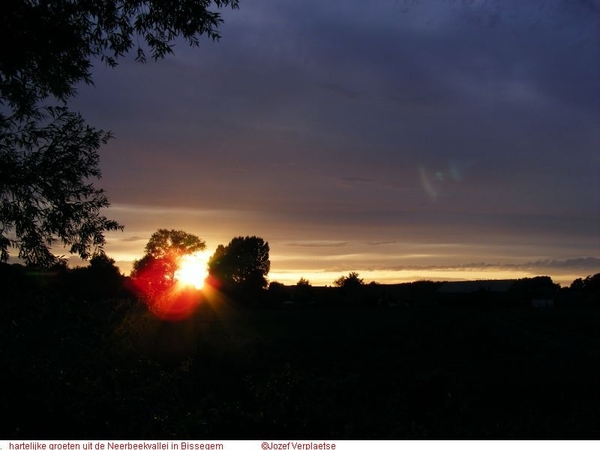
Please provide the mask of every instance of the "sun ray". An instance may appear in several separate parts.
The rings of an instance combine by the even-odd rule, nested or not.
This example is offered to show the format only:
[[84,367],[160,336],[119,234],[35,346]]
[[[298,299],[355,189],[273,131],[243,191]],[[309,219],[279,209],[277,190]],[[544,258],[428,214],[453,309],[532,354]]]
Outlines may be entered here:
[[187,286],[191,286],[199,290],[203,288],[205,280],[208,274],[207,264],[209,256],[207,252],[196,252],[192,254],[182,256],[180,261],[178,270],[175,272],[174,277],[179,283]]

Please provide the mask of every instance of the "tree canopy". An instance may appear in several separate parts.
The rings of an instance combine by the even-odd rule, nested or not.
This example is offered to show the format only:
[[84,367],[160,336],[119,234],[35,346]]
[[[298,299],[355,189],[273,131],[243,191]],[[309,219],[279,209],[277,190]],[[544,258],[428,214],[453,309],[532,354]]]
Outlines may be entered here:
[[152,234],[145,248],[145,254],[141,259],[134,262],[131,278],[139,289],[148,296],[152,296],[162,292],[172,287],[175,281],[174,277],[180,260],[182,256],[204,250],[206,246],[205,242],[197,236],[180,230],[159,229]]
[[156,0],[117,0],[109,1],[87,0],[5,0],[0,21],[0,65],[0,261],[8,261],[10,247],[19,249],[19,256],[28,263],[48,266],[56,261],[50,247],[58,242],[68,247],[69,251],[86,259],[105,244],[104,232],[123,228],[118,223],[101,215],[99,211],[109,206],[105,191],[94,187],[91,180],[100,178],[98,149],[111,138],[111,134],[87,125],[80,114],[69,109],[67,101],[75,95],[77,84],[93,84],[91,68],[97,59],[115,67],[120,58],[135,48],[137,61],[144,62],[148,53],[155,61],[173,52],[173,42],[179,37],[196,47],[202,34],[214,40],[219,39],[218,27],[222,20],[218,8],[227,7],[238,8],[238,0],[182,0],[165,2]]
[[304,278],[302,276],[296,284],[297,287],[311,287],[311,284],[309,280]]
[[588,276],[584,279],[580,278],[575,279],[570,286],[570,289],[574,290],[591,292],[594,291],[600,291],[600,273],[596,273],[598,274]]
[[88,127],[81,116],[62,108],[48,108],[46,118],[30,116],[20,121],[0,115],[0,261],[8,261],[10,246],[19,248],[18,256],[28,263],[48,267],[56,261],[49,247],[57,243],[69,246],[69,251],[85,259],[105,243],[104,232],[121,229],[122,225],[99,214],[100,210],[110,205],[103,190],[95,188],[87,179],[100,176],[98,148],[108,140],[109,134]]
[[115,260],[107,256],[105,253],[100,252],[95,254],[90,258],[88,267],[78,267],[68,270],[65,276],[66,280],[65,287],[68,292],[86,300],[105,300],[117,296],[121,291],[123,283],[123,277],[115,263]]
[[237,289],[241,288],[251,291],[265,288],[267,284],[267,276],[270,270],[269,249],[269,244],[261,238],[254,236],[234,237],[227,246],[219,245],[208,263],[210,276],[223,288]]
[[333,282],[334,286],[339,287],[346,289],[355,289],[360,287],[364,285],[363,279],[359,278],[359,274],[356,272],[351,272],[346,276],[341,276]]
[[173,53],[173,41],[181,36],[190,46],[198,46],[200,36],[204,35],[213,40],[220,39],[218,28],[222,21],[220,13],[213,9],[225,7],[238,8],[238,0],[174,0],[170,1],[148,0],[112,0],[107,1],[91,0],[5,0],[3,4],[3,13],[0,17],[0,38],[5,44],[0,52],[0,95],[4,104],[24,114],[36,106],[38,101],[51,96],[64,101],[75,94],[77,83],[93,83],[91,72],[94,59],[98,58],[113,67],[117,65],[119,59],[135,47],[136,60],[144,63],[148,52],[155,61]]
[[205,242],[197,236],[180,230],[174,230],[160,229],[153,233],[145,247],[145,254],[155,259],[176,259],[186,254],[189,254],[206,249]]

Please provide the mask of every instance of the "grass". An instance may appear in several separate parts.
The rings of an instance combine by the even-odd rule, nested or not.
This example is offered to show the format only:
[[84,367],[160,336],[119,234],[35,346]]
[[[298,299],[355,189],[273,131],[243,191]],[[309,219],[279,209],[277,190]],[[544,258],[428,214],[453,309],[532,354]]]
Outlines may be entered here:
[[3,386],[7,387],[6,409],[11,412],[0,428],[4,438],[119,439],[252,439],[273,438],[386,439],[472,438],[493,439],[600,439],[600,357],[600,310],[596,308],[544,311],[527,309],[349,308],[279,310],[239,309],[222,300],[204,302],[194,316],[183,322],[162,322],[140,306],[117,300],[89,305],[75,300],[63,300],[41,308],[39,299],[7,304],[2,326]]

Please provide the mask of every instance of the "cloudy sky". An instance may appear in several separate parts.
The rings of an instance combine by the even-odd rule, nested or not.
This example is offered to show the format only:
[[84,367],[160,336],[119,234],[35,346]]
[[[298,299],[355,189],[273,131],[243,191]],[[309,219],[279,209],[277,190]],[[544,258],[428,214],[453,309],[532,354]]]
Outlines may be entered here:
[[124,59],[116,70],[97,64],[94,70],[95,87],[82,87],[74,104],[91,124],[114,132],[116,139],[101,150],[102,181],[112,205],[106,214],[126,225],[124,233],[109,233],[106,251],[128,275],[133,260],[141,257],[148,238],[158,228],[184,229],[205,239],[210,253],[236,236],[259,235],[270,243],[272,268],[270,279],[294,284],[302,275],[316,285],[330,284],[341,274],[356,270],[367,281],[394,282],[427,279],[509,278],[547,274],[563,284],[600,271],[600,4],[595,1],[469,1],[241,0],[239,11],[224,10],[221,42],[203,41],[199,49],[177,44],[172,58],[142,65]]

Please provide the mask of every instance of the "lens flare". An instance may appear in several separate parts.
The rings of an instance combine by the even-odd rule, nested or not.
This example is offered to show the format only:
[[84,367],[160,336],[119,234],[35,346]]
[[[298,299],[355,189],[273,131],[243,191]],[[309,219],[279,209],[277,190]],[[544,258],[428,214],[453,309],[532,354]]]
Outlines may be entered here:
[[205,280],[208,274],[207,268],[208,254],[204,252],[197,252],[192,254],[183,256],[179,262],[178,267],[174,274],[174,279],[177,280],[180,284],[193,287],[199,290],[203,288]]
[[162,320],[169,321],[182,321],[188,319],[197,309],[202,299],[199,291],[190,287],[186,287],[182,289],[174,288],[164,292],[160,295],[153,297],[148,305],[151,312]]
[[142,268],[138,272],[132,280],[132,289],[147,306],[152,313],[163,320],[177,321],[184,320],[191,316],[198,307],[204,296],[202,291],[207,274],[207,263],[209,256],[202,251],[178,258],[162,258],[150,261]]

